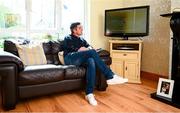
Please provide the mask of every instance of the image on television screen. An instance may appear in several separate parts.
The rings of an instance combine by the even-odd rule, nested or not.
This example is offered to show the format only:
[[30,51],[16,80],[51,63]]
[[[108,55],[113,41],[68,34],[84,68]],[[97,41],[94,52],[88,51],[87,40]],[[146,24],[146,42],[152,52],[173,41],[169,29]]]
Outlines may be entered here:
[[105,35],[108,36],[144,36],[148,35],[149,21],[149,6],[144,6],[146,7],[140,7],[128,8],[122,9],[106,10],[105,13]]

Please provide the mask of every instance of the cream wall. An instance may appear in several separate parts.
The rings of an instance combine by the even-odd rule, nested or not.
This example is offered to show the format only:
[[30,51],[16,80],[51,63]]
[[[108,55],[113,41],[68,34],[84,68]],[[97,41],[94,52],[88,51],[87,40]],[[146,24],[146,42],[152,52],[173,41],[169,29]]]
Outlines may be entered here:
[[171,0],[171,10],[173,11],[177,9],[178,9],[179,12],[180,10],[180,0]]
[[145,5],[150,5],[150,25],[149,36],[143,38],[142,62],[141,70],[144,71],[153,73],[165,76],[168,76],[169,66],[169,53],[170,37],[170,33],[169,20],[170,19],[161,17],[160,14],[166,13],[170,12],[171,8],[171,0],[156,0],[158,1],[152,0],[91,0],[90,2],[91,6],[90,15],[90,41],[93,46],[97,48],[103,48],[109,50],[109,47],[108,38],[104,36],[104,11],[105,9],[109,9],[127,7],[131,7]]
[[122,7],[123,3],[123,1],[121,0],[90,0],[90,5],[91,3],[90,7],[91,11],[90,9],[90,42],[92,46],[96,48],[100,48],[109,49],[108,42],[108,38],[104,36],[104,13],[105,9],[119,8]]

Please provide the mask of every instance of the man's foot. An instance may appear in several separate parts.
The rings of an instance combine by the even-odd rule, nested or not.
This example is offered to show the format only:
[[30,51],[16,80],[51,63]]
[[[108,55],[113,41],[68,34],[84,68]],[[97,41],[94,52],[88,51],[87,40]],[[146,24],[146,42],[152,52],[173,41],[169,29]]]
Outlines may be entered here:
[[123,78],[117,75],[114,75],[112,79],[107,80],[107,84],[112,85],[116,84],[120,84],[128,82],[128,79],[127,78]]
[[88,100],[88,101],[91,105],[96,106],[97,105],[97,101],[95,99],[93,94],[91,93],[85,96],[86,100]]

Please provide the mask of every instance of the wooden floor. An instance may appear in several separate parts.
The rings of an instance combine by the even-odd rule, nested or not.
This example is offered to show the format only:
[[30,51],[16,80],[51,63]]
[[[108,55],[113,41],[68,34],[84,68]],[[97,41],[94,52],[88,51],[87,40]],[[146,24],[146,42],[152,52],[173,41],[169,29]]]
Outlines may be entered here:
[[[39,97],[22,101],[18,103],[15,110],[12,110],[8,112],[14,111],[12,112],[180,112],[180,109],[171,106],[150,98],[150,94],[155,91],[157,86],[157,82],[153,82],[148,80],[143,79],[143,80],[142,84],[130,84],[112,85],[108,87],[107,91],[103,92],[97,91],[95,91],[95,98],[96,98],[98,102],[98,106],[95,107],[88,104],[86,100],[84,98],[84,91],[74,91],[46,96]],[[2,107],[1,109],[0,107],[0,111],[3,111]]]

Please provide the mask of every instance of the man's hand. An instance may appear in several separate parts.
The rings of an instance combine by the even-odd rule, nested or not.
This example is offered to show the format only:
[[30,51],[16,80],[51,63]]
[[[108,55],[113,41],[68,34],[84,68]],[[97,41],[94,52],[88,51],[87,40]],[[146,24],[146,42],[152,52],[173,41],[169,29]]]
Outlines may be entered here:
[[78,49],[78,53],[80,51],[84,51],[89,50],[89,49],[85,47],[81,47]]
[[97,51],[95,52],[98,52],[104,49],[100,48],[99,48],[95,50]]

